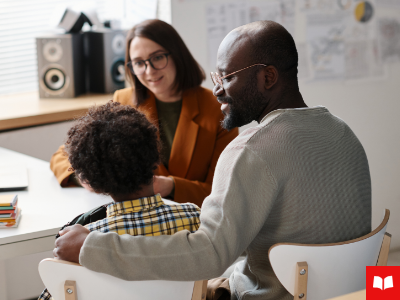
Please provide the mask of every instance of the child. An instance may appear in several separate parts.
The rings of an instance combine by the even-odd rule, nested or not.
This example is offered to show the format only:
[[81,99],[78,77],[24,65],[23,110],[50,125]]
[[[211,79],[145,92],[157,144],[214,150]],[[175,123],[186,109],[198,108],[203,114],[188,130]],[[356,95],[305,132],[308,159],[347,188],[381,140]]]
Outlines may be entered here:
[[[166,205],[159,194],[154,195],[153,184],[153,172],[157,167],[160,161],[160,145],[157,135],[157,128],[147,120],[145,116],[130,106],[124,106],[117,102],[110,102],[105,105],[90,108],[88,113],[79,119],[69,131],[65,147],[71,165],[75,172],[75,177],[83,185],[97,193],[109,195],[115,201],[107,206],[107,217],[84,226],[91,231],[114,232],[120,235],[124,234],[153,236],[173,234],[181,230],[196,231],[200,225],[199,215],[201,210],[193,203]],[[46,288],[38,299],[52,299]]]

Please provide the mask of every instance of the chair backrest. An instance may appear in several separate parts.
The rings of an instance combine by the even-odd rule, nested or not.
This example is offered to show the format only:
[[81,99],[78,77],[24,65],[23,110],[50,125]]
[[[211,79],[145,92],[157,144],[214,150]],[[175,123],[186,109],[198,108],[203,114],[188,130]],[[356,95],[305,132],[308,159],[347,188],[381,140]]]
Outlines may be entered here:
[[[382,223],[372,232],[362,237],[352,240],[344,242],[328,244],[295,244],[283,243],[272,246],[269,251],[269,258],[273,269],[277,277],[284,287],[297,299],[318,300],[331,298],[364,289],[366,284],[366,266],[375,266],[377,263],[382,244],[385,235],[390,213],[386,208]],[[302,262],[309,266],[302,273],[306,271],[308,276],[306,284],[307,294],[307,298],[298,297],[297,290],[295,294],[295,282],[298,286],[297,275],[299,268],[297,265]],[[380,256],[380,261],[384,255],[387,261],[387,253]],[[386,253],[388,250],[388,245],[386,245]]]
[[120,299],[143,300],[163,299],[164,300],[204,300],[207,281],[186,282],[170,281],[127,281],[105,274],[92,271],[78,264],[52,259],[44,259],[39,264],[39,273],[44,284],[53,297],[53,299],[61,300],[76,299],[82,300],[103,299]]

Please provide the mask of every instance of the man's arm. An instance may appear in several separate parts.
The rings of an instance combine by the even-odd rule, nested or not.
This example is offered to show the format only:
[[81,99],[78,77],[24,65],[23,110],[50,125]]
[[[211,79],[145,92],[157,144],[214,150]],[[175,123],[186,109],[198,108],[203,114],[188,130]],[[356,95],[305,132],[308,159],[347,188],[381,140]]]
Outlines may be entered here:
[[[276,186],[274,178],[267,172],[264,162],[249,150],[244,148],[240,145],[230,145],[222,154],[217,166],[211,195],[204,202],[200,218],[201,225],[198,231],[194,233],[182,231],[170,236],[145,237],[141,236],[118,235],[114,233],[106,233],[92,232],[86,237],[80,252],[79,260],[82,265],[92,270],[109,274],[127,280],[154,280],[158,279],[179,280],[195,280],[220,276],[250,244],[261,229],[270,211],[276,196]],[[73,242],[64,242],[72,249],[80,248],[83,233],[76,233],[76,247]],[[65,254],[69,252],[62,247],[58,247],[58,252]],[[72,255],[70,260],[75,260],[77,255]],[[70,256],[58,256],[64,259]],[[71,239],[75,239],[75,235],[71,235]]]

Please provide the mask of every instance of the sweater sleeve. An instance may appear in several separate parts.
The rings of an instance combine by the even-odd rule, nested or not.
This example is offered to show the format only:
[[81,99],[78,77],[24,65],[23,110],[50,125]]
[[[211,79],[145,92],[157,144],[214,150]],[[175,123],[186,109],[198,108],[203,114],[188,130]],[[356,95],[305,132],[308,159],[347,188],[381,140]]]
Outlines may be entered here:
[[80,263],[89,269],[99,272],[106,273],[127,280],[197,280],[216,277],[221,275],[229,265],[235,261],[251,243],[262,227],[273,205],[277,189],[274,177],[267,170],[263,161],[251,151],[245,148],[233,145],[229,145],[227,149],[222,153],[217,165],[211,194],[204,202],[200,218],[201,224],[198,232],[181,231],[171,236],[146,237],[125,235],[119,236],[113,233],[90,232],[80,251]]

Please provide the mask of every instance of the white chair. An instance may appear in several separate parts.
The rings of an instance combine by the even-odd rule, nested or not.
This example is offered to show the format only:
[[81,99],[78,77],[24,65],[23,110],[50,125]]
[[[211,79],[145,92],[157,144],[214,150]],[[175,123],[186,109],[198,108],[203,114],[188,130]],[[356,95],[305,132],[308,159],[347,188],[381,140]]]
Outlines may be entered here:
[[387,262],[391,236],[386,231],[387,224],[389,219],[390,211],[386,208],[382,223],[372,232],[362,237],[350,241],[328,244],[297,244],[281,243],[272,246],[269,251],[269,259],[276,276],[285,288],[289,292],[294,296],[294,300],[319,300],[331,298],[365,289],[366,287],[366,266],[385,266]]
[[39,273],[44,284],[55,300],[75,300],[112,299],[151,300],[157,299],[170,300],[205,300],[206,294],[207,280],[194,282],[162,281],[127,281],[105,274],[92,271],[78,264],[52,259],[44,259],[39,264]]

